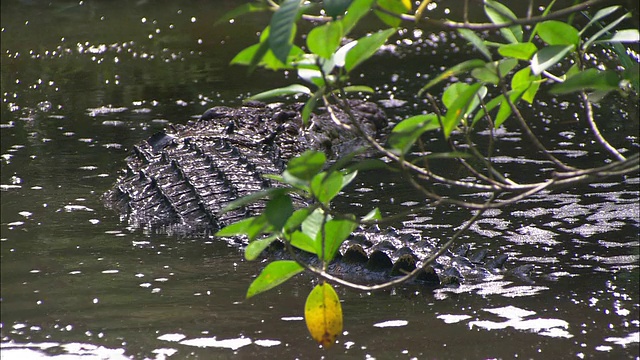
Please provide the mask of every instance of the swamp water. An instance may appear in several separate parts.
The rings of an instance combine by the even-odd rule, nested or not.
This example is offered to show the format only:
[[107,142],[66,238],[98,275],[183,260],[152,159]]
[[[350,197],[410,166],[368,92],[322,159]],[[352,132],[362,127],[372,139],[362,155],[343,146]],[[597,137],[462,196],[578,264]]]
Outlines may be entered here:
[[[130,228],[102,205],[100,197],[114,182],[130,147],[172,122],[183,122],[218,104],[238,104],[243,96],[284,84],[281,75],[259,71],[247,79],[246,69],[226,66],[234,54],[255,41],[254,35],[264,24],[263,17],[213,28],[213,21],[236,3],[191,1],[180,5],[169,2],[55,2],[2,2],[2,40],[1,197],[1,359],[64,358],[100,359],[265,358],[490,358],[638,358],[640,335],[638,176],[613,178],[587,186],[537,196],[500,211],[489,212],[464,237],[475,248],[486,247],[491,255],[509,254],[508,269],[528,263],[535,266],[529,280],[507,275],[457,288],[428,289],[411,286],[371,295],[339,289],[345,316],[344,333],[332,350],[322,350],[310,339],[302,318],[304,301],[314,279],[301,275],[283,286],[245,301],[247,285],[265,264],[243,261],[240,250],[210,238],[169,236]],[[461,49],[439,46],[450,35],[438,34],[423,42],[401,42],[363,68],[363,82],[374,85],[390,98],[412,100],[411,78],[426,75],[416,56],[435,51],[432,67],[445,66]],[[345,203],[365,209],[376,205],[388,214],[402,211],[418,201],[413,190],[390,178],[372,179],[365,174],[346,196]],[[576,164],[591,162],[580,146],[590,147],[588,137],[571,129],[572,107],[566,103],[548,103],[536,129],[549,132],[564,150],[560,155]],[[600,115],[613,119],[602,130],[617,146],[637,150],[637,107],[615,103],[598,109]],[[446,208],[417,214],[397,226],[420,227],[425,237],[441,238],[468,216]],[[520,133],[512,129],[500,133],[501,142],[520,144]],[[498,158],[522,171],[528,165],[505,152]],[[404,73],[390,73],[399,60],[405,62]]]

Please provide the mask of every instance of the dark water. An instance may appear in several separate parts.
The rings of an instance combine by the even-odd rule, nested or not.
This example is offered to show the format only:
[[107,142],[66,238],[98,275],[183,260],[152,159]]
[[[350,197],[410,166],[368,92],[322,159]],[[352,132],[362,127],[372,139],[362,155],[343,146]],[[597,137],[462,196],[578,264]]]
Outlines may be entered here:
[[[535,264],[530,280],[504,274],[479,284],[437,290],[409,287],[381,293],[365,294],[339,289],[345,315],[345,332],[328,352],[314,345],[301,318],[304,301],[313,281],[308,275],[248,301],[243,298],[249,283],[264,264],[243,261],[239,250],[211,238],[180,238],[132,229],[103,207],[99,196],[114,182],[129,147],[171,122],[183,122],[216,104],[236,104],[246,95],[286,83],[279,74],[260,71],[246,78],[246,69],[226,66],[233,55],[253,42],[266,20],[257,16],[214,28],[213,20],[236,4],[232,1],[150,2],[2,2],[1,223],[1,350],[3,359],[57,358],[319,358],[581,358],[638,358],[640,334],[638,175],[610,179],[590,185],[535,197],[499,211],[489,212],[464,239],[495,254],[506,253],[510,256],[508,267]],[[382,91],[382,97],[412,100],[414,78],[427,76],[469,49],[443,45],[449,34],[427,35],[428,41],[418,42],[409,29],[403,41],[362,69],[364,81]],[[531,113],[536,129],[562,150],[557,155],[580,166],[602,159],[606,154],[584,155],[595,145],[571,123],[575,109],[569,100],[561,99]],[[420,201],[418,195],[398,179],[364,175],[344,203],[366,208],[374,204],[387,213],[397,213]],[[607,120],[602,129],[617,147],[637,152],[637,107],[624,99],[612,99],[596,111]],[[453,209],[425,210],[396,225],[422,228],[424,237],[445,238],[469,215]],[[509,150],[499,154],[507,166],[517,166],[516,178],[541,165],[515,161],[516,155],[529,152],[517,131],[508,128],[500,138]],[[426,65],[422,56],[435,52]]]

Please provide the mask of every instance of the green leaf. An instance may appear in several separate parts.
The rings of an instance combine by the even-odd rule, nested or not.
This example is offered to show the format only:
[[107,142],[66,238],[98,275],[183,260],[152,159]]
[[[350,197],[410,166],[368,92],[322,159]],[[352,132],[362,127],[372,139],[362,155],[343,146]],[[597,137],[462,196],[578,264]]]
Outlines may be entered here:
[[478,59],[474,59],[472,60],[468,60],[458,64],[446,70],[428,83],[422,88],[418,91],[418,96],[421,96],[425,91],[444,80],[450,77],[456,76],[461,73],[469,71],[479,67],[482,67],[487,63],[483,61]]
[[347,12],[341,20],[339,20],[343,22],[343,29],[344,35],[347,35],[359,21],[359,20],[369,12],[375,0],[354,0],[348,9]]
[[466,152],[456,151],[451,152],[438,152],[420,156],[412,159],[412,163],[417,163],[422,160],[427,159],[454,159],[467,158],[471,158],[474,156]]
[[350,5],[353,0],[324,0],[323,3],[324,9],[327,16],[331,16],[335,20],[338,16],[342,16]]
[[317,255],[315,241],[308,235],[300,231],[296,231],[291,234],[290,239],[291,245],[301,250]]
[[356,177],[358,173],[357,169],[356,171],[348,172],[347,173],[343,175],[343,179],[341,187],[341,189],[343,189],[351,183]]
[[636,43],[640,41],[640,32],[636,29],[626,29],[615,32],[610,38],[595,41],[595,43]]
[[591,45],[591,44],[597,40],[603,35],[607,33],[616,26],[622,21],[627,18],[631,16],[631,13],[627,13],[612,22],[608,24],[600,30],[595,34],[589,38],[589,40],[584,43],[581,50],[586,51]]
[[539,88],[541,80],[541,75],[533,76],[531,74],[531,69],[527,67],[520,70],[512,77],[511,84],[511,88],[515,90],[526,90],[523,94],[522,99],[526,101],[531,104]]
[[320,231],[324,217],[324,213],[322,209],[318,208],[311,213],[302,223],[302,232],[309,236],[309,237],[316,240],[317,235]]
[[592,68],[581,72],[569,78],[562,83],[556,84],[550,89],[550,93],[555,94],[563,94],[585,90],[614,90],[618,89],[620,80],[614,70],[610,70],[600,71],[596,69]]
[[311,114],[315,108],[316,106],[317,101],[324,93],[324,88],[321,88],[310,97],[305,104],[303,108],[302,113],[303,125],[308,125],[308,122]]
[[491,63],[487,63],[484,67],[478,68],[472,70],[471,75],[478,80],[486,83],[490,83],[496,85],[499,83],[500,79],[497,74],[495,67]]
[[363,222],[369,222],[378,221],[382,220],[382,216],[379,208],[376,207],[364,216],[361,220]]
[[474,31],[467,29],[458,29],[458,31],[462,37],[463,37],[476,47],[490,62],[492,59],[491,54],[488,49],[484,42]]
[[481,110],[477,112],[472,121],[472,127],[476,124],[478,120],[485,116],[490,112],[496,107],[500,105],[504,100],[505,99],[504,95],[499,95],[487,103],[485,105]]
[[[374,93],[375,91],[371,87],[362,85],[353,85],[351,86],[346,86],[341,90],[346,93],[355,92]],[[338,93],[338,90],[333,91]]]
[[274,229],[278,230],[282,228],[293,213],[293,206],[291,198],[285,194],[278,194],[278,196],[273,197],[267,204],[264,213],[266,217],[268,222]]
[[578,30],[572,26],[564,22],[553,20],[549,20],[538,24],[538,36],[545,42],[550,45],[573,45],[578,46],[580,39]]
[[305,269],[294,261],[286,260],[282,260],[278,261],[275,261],[267,265],[256,279],[251,283],[246,296],[248,298],[271,289],[283,283],[290,278],[303,271]]
[[[357,44],[350,49],[346,55],[345,60],[345,68],[347,72],[349,72],[361,63],[373,55],[387,40],[396,30],[392,28],[393,29],[382,30],[357,40]],[[335,65],[338,65],[337,60]]]
[[382,169],[387,170],[394,170],[390,166],[383,161],[379,159],[364,159],[348,167],[346,171],[357,171],[378,170]]
[[284,0],[272,16],[270,24],[271,31],[268,39],[270,48],[277,59],[286,64],[292,45],[292,42],[294,26],[298,13],[299,9],[302,4],[302,0]]
[[[510,23],[517,19],[517,17],[509,8],[502,4],[492,0],[485,0],[485,5],[484,9],[486,14],[494,24],[501,24]],[[503,37],[510,43],[517,43],[523,41],[523,34],[522,27],[518,25],[514,25],[507,28],[501,28],[500,31]]]
[[570,51],[574,50],[575,46],[573,45],[553,45],[544,48],[540,50],[532,57],[531,61],[531,65],[532,73],[536,75],[540,74],[547,69],[555,65],[565,57]]
[[234,223],[229,225],[218,231],[215,235],[223,237],[228,236],[247,235],[250,241],[254,240],[258,236],[260,235],[268,229],[268,224],[266,220],[266,216],[260,216],[247,218]]
[[580,31],[580,35],[581,35],[592,25],[597,21],[611,14],[621,7],[617,4],[616,6],[612,6],[605,8],[602,9],[596,12],[596,13],[590,20],[586,26]]
[[231,224],[221,229],[215,233],[215,236],[223,237],[230,236],[245,235],[252,223],[255,219],[255,217],[250,217]]
[[230,202],[222,209],[221,214],[244,206],[255,202],[261,199],[275,196],[278,192],[283,194],[289,191],[287,189],[279,188],[269,188],[264,190],[258,191],[242,197]]
[[252,241],[247,246],[244,251],[245,255],[245,260],[252,261],[258,258],[263,251],[272,243],[278,239],[278,236],[273,235],[266,238]]
[[321,71],[316,67],[315,69],[311,68],[302,67],[298,69],[298,76],[302,79],[315,85],[318,87],[324,87],[326,86],[324,78]]
[[267,99],[279,96],[293,95],[298,94],[305,94],[310,95],[311,91],[309,88],[302,85],[297,84],[293,84],[285,87],[273,89],[251,96],[246,100],[260,100]]
[[396,150],[401,154],[406,154],[411,148],[415,142],[423,133],[427,131],[439,129],[440,125],[436,114],[425,114],[411,117],[401,121],[395,126],[390,135],[388,141],[389,146]]
[[290,160],[287,166],[286,172],[291,175],[299,179],[306,180],[311,180],[316,174],[320,172],[326,161],[326,155],[322,152],[308,150],[299,156]]
[[340,44],[343,34],[343,24],[338,21],[333,21],[314,28],[307,34],[307,46],[310,51],[324,58],[329,59]]
[[304,220],[308,217],[311,210],[308,208],[303,208],[295,211],[289,218],[287,222],[284,227],[285,232],[290,232],[298,228]]
[[[258,43],[250,46],[242,50],[237,54],[234,57],[230,62],[230,64],[245,65],[250,65],[252,60],[257,54],[261,47],[262,43]],[[262,55],[257,61],[259,62],[262,58],[268,49],[268,46],[266,46]]]
[[261,3],[246,3],[246,4],[239,6],[228,12],[224,14],[214,23],[214,26],[218,25],[224,22],[226,22],[240,16],[248,13],[255,12],[263,11],[268,9],[268,5]]
[[[326,222],[324,234],[325,235],[324,244],[324,251],[325,249],[323,260],[328,263],[333,260],[334,257],[344,240],[348,238],[352,231],[357,227],[357,223],[351,220],[341,219],[333,219]],[[316,236],[316,254],[322,254],[322,232],[318,232]]]
[[[498,113],[495,118],[494,121],[495,128],[497,128],[506,121],[506,120],[512,113],[511,105],[505,100],[500,103]],[[510,101],[515,104],[525,90],[513,90],[508,92]]]
[[[377,5],[383,9],[387,10],[389,12],[400,15],[401,14],[408,10],[402,1],[394,0],[378,0]],[[374,11],[378,18],[386,24],[392,27],[398,27],[402,21],[399,17],[377,10]]]
[[517,59],[529,61],[533,55],[537,51],[537,47],[533,43],[529,42],[522,43],[510,44],[503,45],[498,48],[498,53],[505,57],[509,57]]
[[345,67],[346,57],[349,51],[358,44],[358,41],[351,41],[339,48],[335,53],[333,57],[333,60],[336,67]]
[[343,175],[338,171],[329,173],[321,172],[313,177],[310,187],[313,195],[318,201],[324,204],[328,204],[341,190],[343,181]]
[[[448,138],[453,130],[457,127],[460,122],[466,115],[471,104],[475,101],[477,102],[476,96],[482,87],[482,84],[476,83],[467,87],[458,93],[456,90],[456,99],[451,103],[443,120],[443,130],[446,138]],[[444,94],[443,96],[443,103],[444,101]],[[449,89],[447,89],[446,94]]]

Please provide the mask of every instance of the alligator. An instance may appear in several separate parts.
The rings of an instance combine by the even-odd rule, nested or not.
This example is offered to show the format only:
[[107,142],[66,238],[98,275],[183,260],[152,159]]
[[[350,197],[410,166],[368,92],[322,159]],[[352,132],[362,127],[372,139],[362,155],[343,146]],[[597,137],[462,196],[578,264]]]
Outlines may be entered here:
[[[326,109],[321,114],[311,114],[308,128],[304,126],[301,114],[302,104],[272,105],[250,103],[238,108],[220,106],[209,109],[197,120],[184,125],[173,125],[134,146],[131,154],[126,160],[127,167],[125,172],[104,196],[106,206],[116,210],[132,225],[176,234],[214,231],[243,218],[259,214],[266,204],[257,202],[229,212],[221,212],[229,202],[265,188],[280,185],[266,178],[265,174],[278,174],[283,171],[288,160],[308,149],[321,149],[334,158],[363,145],[361,138],[337,125]],[[337,260],[330,265],[329,271],[343,275],[356,274],[360,281],[377,282],[411,271],[435,249],[435,241],[420,238],[420,234],[409,230],[382,229],[375,228],[359,229],[343,245]],[[506,257],[499,257],[487,262],[483,251],[467,258],[466,250],[442,255],[437,263],[421,272],[418,281],[434,284],[458,284],[465,276],[480,277],[500,270]],[[382,139],[388,126],[386,116],[378,106],[370,102],[350,100],[349,105],[354,115],[354,119],[368,135]],[[344,124],[351,124],[352,119],[336,107],[331,109],[334,117]],[[281,246],[273,245],[265,253],[278,252],[277,258],[286,257]],[[243,242],[236,239],[225,239],[230,243]]]

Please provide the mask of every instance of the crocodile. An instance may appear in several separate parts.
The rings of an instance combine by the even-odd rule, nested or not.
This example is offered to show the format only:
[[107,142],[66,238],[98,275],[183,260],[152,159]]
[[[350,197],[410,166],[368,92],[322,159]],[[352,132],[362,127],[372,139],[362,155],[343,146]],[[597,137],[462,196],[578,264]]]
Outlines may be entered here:
[[[221,212],[230,201],[269,187],[280,186],[263,175],[282,173],[288,160],[308,149],[318,149],[335,158],[363,145],[361,138],[337,125],[337,123],[351,124],[351,118],[337,108],[331,108],[332,118],[326,108],[319,114],[312,114],[309,120],[310,126],[305,127],[301,116],[302,104],[272,105],[250,103],[238,108],[220,106],[209,109],[197,120],[184,125],[173,125],[134,146],[126,161],[126,171],[103,197],[107,207],[117,210],[131,225],[176,234],[210,233],[243,218],[259,214],[266,204],[257,202],[229,212]],[[377,282],[411,271],[435,250],[436,242],[408,229],[381,229],[374,227],[366,229],[359,228],[343,245],[337,259],[329,267],[329,271],[343,275],[356,274],[360,281]],[[487,260],[482,252],[468,257],[465,250],[442,255],[435,264],[421,272],[418,281],[433,284],[456,284],[466,277],[480,277],[500,271],[505,257]],[[387,115],[372,102],[349,100],[353,118],[368,135],[381,139],[387,131]],[[264,253],[280,258],[287,257],[281,246],[273,245]],[[237,245],[242,240],[227,238],[227,242]]]
[[[134,146],[132,154],[126,159],[126,172],[104,196],[106,206],[116,210],[135,227],[145,227],[173,233],[186,233],[200,231],[214,231],[238,220],[258,213],[264,208],[264,203],[257,203],[224,213],[220,211],[230,202],[238,198],[277,184],[265,178],[265,174],[281,174],[288,160],[308,149],[322,150],[333,157],[337,157],[363,144],[359,137],[339,127],[327,111],[309,116],[310,127],[304,127],[301,114],[302,104],[281,105],[267,105],[260,103],[251,103],[238,108],[220,106],[209,109],[197,121],[182,125],[173,125]],[[369,136],[380,137],[387,126],[387,118],[378,106],[370,102],[351,100],[349,104],[355,119]],[[352,120],[336,107],[331,110],[338,121],[348,125]]]

